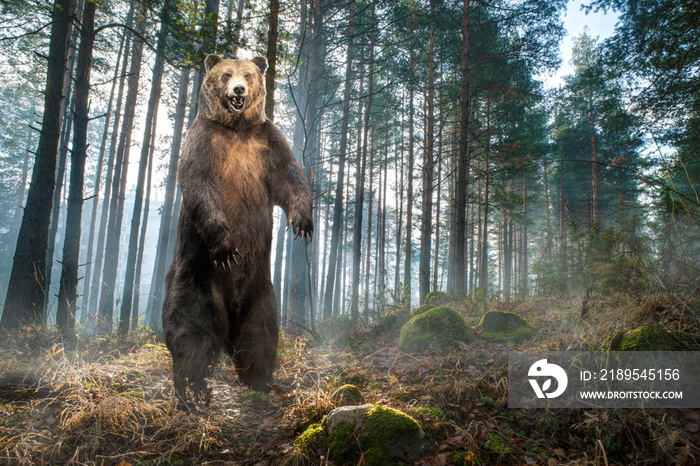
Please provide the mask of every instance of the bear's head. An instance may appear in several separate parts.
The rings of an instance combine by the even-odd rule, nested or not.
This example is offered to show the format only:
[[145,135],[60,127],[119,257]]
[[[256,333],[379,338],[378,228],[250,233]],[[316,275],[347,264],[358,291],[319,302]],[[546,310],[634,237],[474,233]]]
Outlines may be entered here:
[[268,64],[265,57],[256,57],[251,60],[223,59],[218,55],[211,54],[206,57],[205,62],[206,73],[200,93],[200,110],[205,116],[228,126],[235,126],[241,122],[258,123],[265,121],[264,105],[266,92],[264,74]]

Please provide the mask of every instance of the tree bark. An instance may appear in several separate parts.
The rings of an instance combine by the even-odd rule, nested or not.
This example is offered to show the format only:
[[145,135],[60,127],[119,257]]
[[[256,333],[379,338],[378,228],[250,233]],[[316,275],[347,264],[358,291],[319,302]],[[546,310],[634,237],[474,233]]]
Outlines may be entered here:
[[466,205],[469,175],[469,153],[470,93],[470,50],[471,46],[470,33],[471,0],[463,0],[462,47],[461,67],[460,112],[459,155],[458,160],[455,201],[455,288],[462,291],[466,291],[466,258],[465,254],[466,228]]
[[328,273],[326,279],[326,289],[324,297],[323,320],[330,318],[333,314],[332,306],[335,289],[335,281],[341,233],[341,227],[344,221],[343,196],[343,189],[345,182],[345,169],[347,154],[350,100],[352,87],[352,64],[354,52],[354,44],[356,4],[355,0],[351,0],[349,7],[348,42],[346,54],[346,63],[340,135],[338,163],[338,175],[335,193],[335,201],[333,213],[333,221],[329,259]]
[[425,164],[423,174],[423,189],[421,231],[421,241],[419,261],[419,286],[420,302],[422,302],[430,291],[431,242],[432,230],[434,179],[434,156],[433,151],[434,147],[434,85],[435,81],[434,62],[434,44],[435,34],[433,24],[430,31],[428,58],[428,84]]
[[265,109],[267,115],[270,120],[274,122],[274,114],[276,67],[279,14],[279,0],[270,0],[270,9],[268,33],[267,56],[268,66],[265,79],[267,92],[266,96]]
[[55,181],[55,172],[61,124],[60,108],[63,99],[64,67],[67,49],[67,40],[70,34],[74,3],[69,0],[55,0],[52,12],[52,22],[49,49],[44,110],[41,133],[23,217],[18,236],[0,327],[7,330],[14,330],[24,323],[39,325],[43,323],[45,277],[44,272],[46,268],[49,225]]
[[[406,212],[406,229],[405,252],[403,281],[404,291],[403,295],[410,304],[411,286],[412,239],[413,191],[414,151],[414,83],[412,78],[408,83],[409,89],[409,136],[408,158],[406,202],[407,203]],[[414,76],[414,63],[413,52],[411,49],[410,57],[411,76]]]
[[491,147],[490,143],[491,133],[491,117],[490,98],[487,98],[487,106],[486,139],[484,154],[483,199],[482,237],[480,243],[482,246],[479,273],[479,285],[482,289],[485,297],[488,296],[488,228],[489,202],[489,175],[490,153]]
[[362,227],[362,223],[364,199],[364,182],[366,174],[366,168],[369,125],[372,107],[374,70],[374,41],[375,37],[374,26],[374,13],[375,5],[373,2],[371,6],[372,9],[370,25],[371,30],[370,35],[369,69],[367,106],[364,117],[363,134],[364,146],[363,144],[360,165],[357,175],[356,184],[357,193],[356,197],[353,239],[353,264],[351,310],[351,317],[354,321],[359,318],[359,290],[361,259]]
[[75,85],[75,128],[71,156],[70,186],[67,207],[66,225],[58,301],[56,324],[65,337],[73,335],[75,330],[75,318],[76,312],[82,211],[85,162],[87,155],[87,140],[89,116],[90,75],[94,41],[94,25],[96,5],[93,1],[86,1],[83,11],[80,46]]
[[[47,253],[45,299],[44,304],[45,308],[44,313],[47,319],[51,303],[51,295],[52,275],[54,264],[56,238],[61,217],[61,201],[64,182],[66,181],[66,165],[73,126],[75,102],[75,95],[72,91],[73,78],[79,33],[76,29],[72,28],[65,74],[63,93],[65,97],[62,103],[61,112],[62,130],[59,144],[58,161],[49,230]],[[75,14],[77,18],[80,14],[82,1],[78,0]]]
[[[154,130],[151,137],[150,147],[148,159],[148,168],[146,184],[146,192],[144,197],[143,218],[139,239],[139,244],[134,278],[132,311],[130,328],[133,331],[137,329],[140,303],[142,266],[148,223],[152,182],[153,160],[155,149],[156,131]],[[157,120],[157,112],[152,123],[155,129]]]

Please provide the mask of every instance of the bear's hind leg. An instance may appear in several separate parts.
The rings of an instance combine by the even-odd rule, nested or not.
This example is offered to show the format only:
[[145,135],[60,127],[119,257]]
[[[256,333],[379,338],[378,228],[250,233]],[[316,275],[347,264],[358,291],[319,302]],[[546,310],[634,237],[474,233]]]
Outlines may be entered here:
[[254,390],[261,391],[269,391],[268,383],[272,381],[272,374],[275,366],[279,335],[276,311],[276,301],[271,283],[268,289],[253,299],[243,310],[243,320],[239,322],[240,332],[234,344],[235,352],[233,356],[240,381]]
[[211,397],[211,390],[207,385],[206,378],[210,376],[217,353],[217,346],[213,338],[207,335],[183,334],[166,340],[173,359],[174,386],[178,399],[178,406],[182,408],[187,407],[194,408],[198,405],[208,405]]

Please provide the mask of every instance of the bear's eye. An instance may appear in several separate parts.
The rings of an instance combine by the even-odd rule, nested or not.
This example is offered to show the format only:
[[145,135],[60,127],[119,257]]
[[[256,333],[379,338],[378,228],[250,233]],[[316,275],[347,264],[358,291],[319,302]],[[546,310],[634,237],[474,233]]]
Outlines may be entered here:
[[223,77],[227,79],[231,78],[232,74],[229,72],[225,72],[227,73],[224,73]]
[[244,75],[245,79],[249,79],[251,78],[251,74],[246,72]]

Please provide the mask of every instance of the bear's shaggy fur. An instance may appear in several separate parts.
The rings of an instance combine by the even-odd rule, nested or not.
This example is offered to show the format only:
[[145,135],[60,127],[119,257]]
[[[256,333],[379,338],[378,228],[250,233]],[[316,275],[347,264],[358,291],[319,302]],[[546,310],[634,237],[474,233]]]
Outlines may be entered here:
[[240,381],[256,390],[265,390],[272,377],[278,343],[277,305],[270,277],[270,258],[274,204],[281,206],[297,234],[310,238],[313,232],[312,196],[307,179],[280,130],[266,118],[264,111],[266,58],[257,57],[252,60],[231,60],[210,54],[205,61],[206,72],[199,96],[199,112],[184,141],[178,177],[182,195],[174,257],[166,277],[166,295],[162,312],[165,340],[173,359],[174,386],[181,403],[209,402],[209,391],[205,378],[209,376],[219,350],[223,349],[233,356]]

